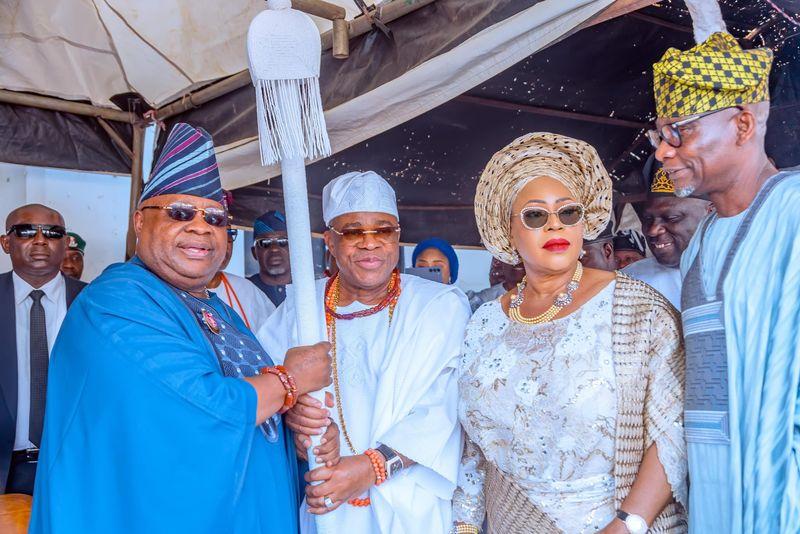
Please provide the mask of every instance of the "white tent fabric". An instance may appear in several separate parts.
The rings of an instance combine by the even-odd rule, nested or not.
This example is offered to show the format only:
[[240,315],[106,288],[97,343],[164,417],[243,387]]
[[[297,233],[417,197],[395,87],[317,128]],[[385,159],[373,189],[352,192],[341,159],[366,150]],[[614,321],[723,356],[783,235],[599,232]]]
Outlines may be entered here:
[[[260,0],[71,0],[3,0],[0,4],[0,88],[77,100],[89,100],[95,105],[112,107],[109,97],[119,93],[134,92],[141,94],[152,106],[159,107],[208,82],[235,74],[248,68],[245,40],[249,23],[266,5]],[[327,0],[346,8],[349,19],[359,13],[351,0]],[[314,18],[322,33],[330,28],[330,22]]]
[[[499,73],[557,40],[611,4],[614,0],[547,0],[531,7],[482,31],[458,46],[421,64],[388,83],[384,84],[369,92],[329,110],[325,113],[333,154],[405,122],[446,102]],[[217,148],[217,155],[224,187],[234,189],[262,181],[280,174],[279,167],[261,167],[257,137]]]
[[[88,100],[96,105],[112,107],[110,96],[125,92],[138,92],[154,107],[160,107],[202,85],[247,69],[246,34],[250,21],[265,6],[261,0],[17,0],[1,0],[0,5],[0,88],[72,99]],[[476,34],[458,46],[419,65],[395,79],[325,112],[333,152],[338,152],[411,119],[459,95],[559,39],[613,3],[613,0],[544,0]],[[257,137],[217,147],[224,187],[234,189],[278,175],[278,167],[261,168]],[[358,14],[353,0],[327,0],[345,8],[350,19]],[[314,19],[322,33],[330,28],[330,21]]]

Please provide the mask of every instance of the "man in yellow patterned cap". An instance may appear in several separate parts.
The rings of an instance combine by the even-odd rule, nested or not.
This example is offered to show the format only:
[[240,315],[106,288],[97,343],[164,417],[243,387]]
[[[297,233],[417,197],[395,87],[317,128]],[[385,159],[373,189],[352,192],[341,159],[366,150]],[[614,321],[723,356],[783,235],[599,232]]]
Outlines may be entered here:
[[654,69],[658,129],[650,133],[657,155],[680,196],[706,195],[717,210],[703,221],[682,258],[682,314],[686,352],[686,385],[685,422],[690,474],[690,532],[794,533],[800,531],[800,292],[800,170],[776,170],[763,149],[769,108],[768,80],[772,54],[768,49],[743,50],[731,35],[719,33],[684,53],[670,48]]

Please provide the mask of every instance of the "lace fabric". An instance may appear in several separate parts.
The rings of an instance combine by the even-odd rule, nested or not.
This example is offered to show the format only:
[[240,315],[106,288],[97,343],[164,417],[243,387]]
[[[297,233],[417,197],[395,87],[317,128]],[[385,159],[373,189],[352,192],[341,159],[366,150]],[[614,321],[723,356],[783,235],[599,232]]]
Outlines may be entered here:
[[510,474],[532,502],[554,520],[563,531],[574,533],[597,531],[612,519],[615,511],[613,470],[616,398],[611,337],[613,282],[578,310],[565,318],[539,325],[526,325],[509,322],[497,300],[482,306],[469,326],[464,346],[460,387],[462,406],[460,417],[469,436],[462,466],[460,481],[463,485],[456,500],[456,519],[475,524],[482,523],[484,497],[481,492],[485,470],[481,465],[486,459],[503,472]]

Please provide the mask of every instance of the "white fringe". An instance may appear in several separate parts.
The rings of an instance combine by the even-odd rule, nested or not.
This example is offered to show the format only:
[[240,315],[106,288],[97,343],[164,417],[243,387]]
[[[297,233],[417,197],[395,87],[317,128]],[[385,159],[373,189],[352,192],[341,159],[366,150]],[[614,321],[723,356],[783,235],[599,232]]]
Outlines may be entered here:
[[711,34],[718,32],[726,32],[727,30],[717,0],[686,0],[686,5],[689,10],[693,23],[694,37],[697,44],[704,42]]
[[254,80],[256,94],[258,127],[260,143],[261,162],[264,166],[273,164],[285,158],[298,158],[313,159],[330,155],[331,150],[322,107],[318,77],[287,80]]

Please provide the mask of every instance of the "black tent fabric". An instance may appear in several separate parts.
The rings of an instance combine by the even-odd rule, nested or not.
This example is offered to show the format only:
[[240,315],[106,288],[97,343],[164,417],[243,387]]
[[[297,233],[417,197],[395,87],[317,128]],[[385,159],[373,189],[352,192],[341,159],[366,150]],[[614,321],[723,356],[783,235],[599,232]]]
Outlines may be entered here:
[[[123,174],[131,174],[131,161],[113,142],[94,118],[55,111],[0,103],[0,161],[22,165],[49,167]],[[131,126],[111,121],[110,125],[130,145],[132,135]]]
[[[492,154],[517,136],[530,131],[552,131],[583,139],[595,145],[622,193],[642,192],[641,169],[651,150],[642,132],[653,119],[652,66],[669,46],[685,49],[694,45],[690,19],[683,2],[663,2],[579,32],[534,55],[461,96],[406,123],[308,167],[313,231],[322,231],[320,196],[323,185],[340,174],[354,170],[374,170],[388,179],[397,191],[405,242],[418,242],[434,233],[459,245],[480,245],[472,205],[477,177]],[[757,36],[742,42],[747,46],[771,46],[776,54],[770,85],[773,110],[769,123],[768,150],[779,166],[800,165],[800,29],[765,3],[730,0],[720,4],[730,32],[741,40],[757,29]],[[247,227],[263,210],[283,208],[279,178],[235,190],[234,220]],[[800,8],[795,1],[781,3],[786,13],[799,14]]]

